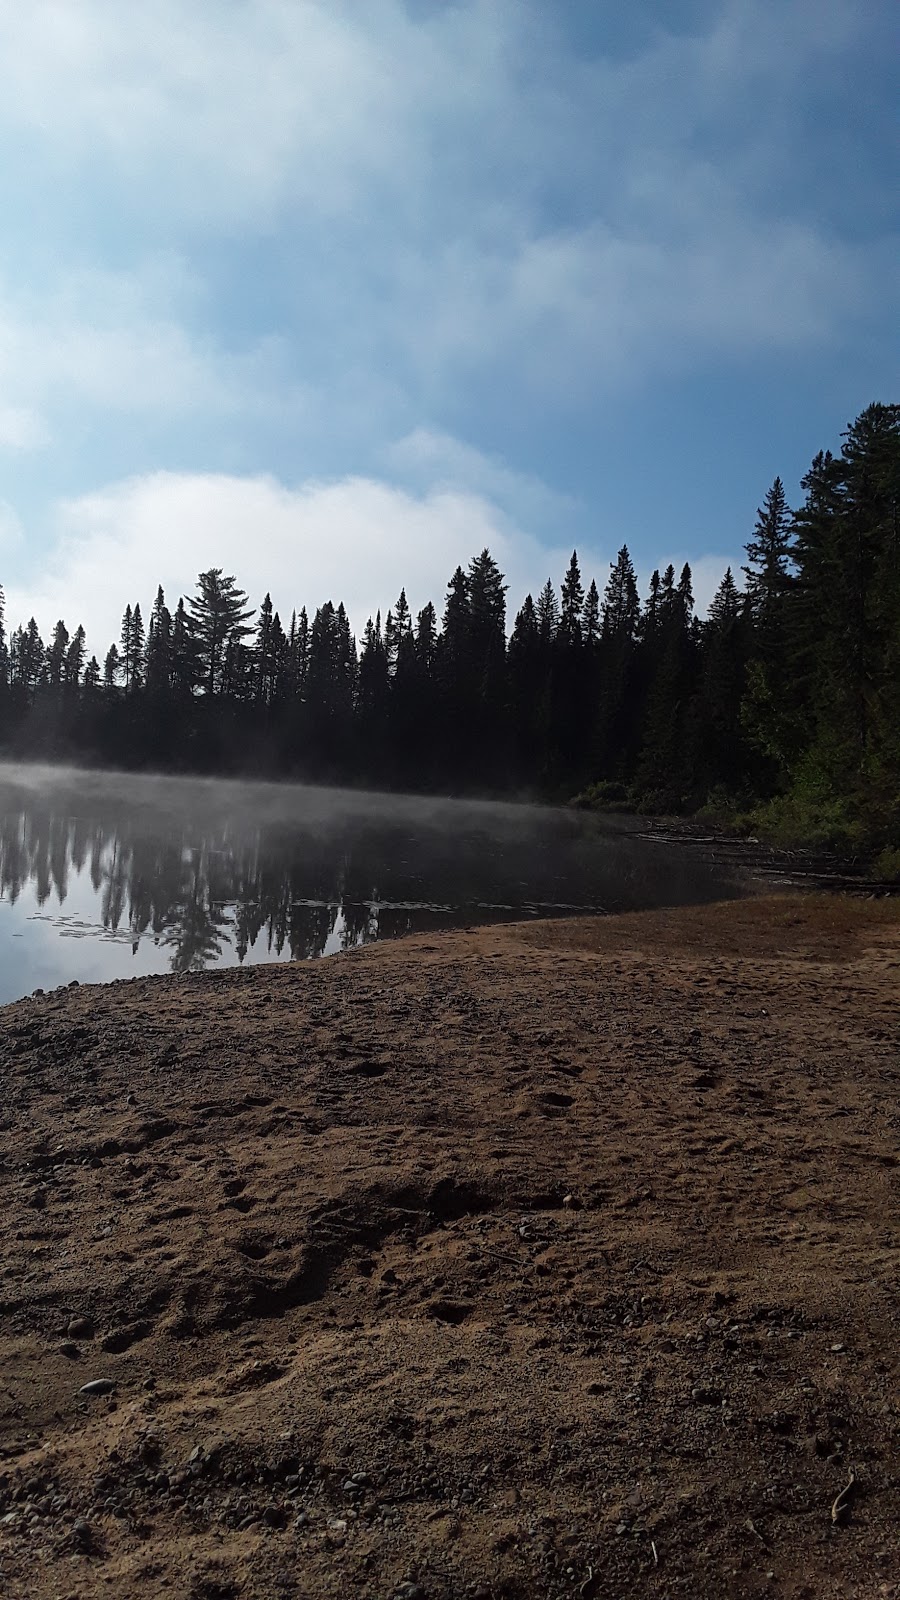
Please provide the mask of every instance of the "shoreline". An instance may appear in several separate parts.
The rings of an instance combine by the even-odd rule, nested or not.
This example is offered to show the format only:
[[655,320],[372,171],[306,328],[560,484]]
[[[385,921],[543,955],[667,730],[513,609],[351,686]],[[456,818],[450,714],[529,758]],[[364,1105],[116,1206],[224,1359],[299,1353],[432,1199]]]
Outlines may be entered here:
[[[321,962],[233,969],[55,991],[0,1010],[0,1192],[6,1215],[0,1293],[0,1587],[12,1596],[188,1595],[197,1600],[333,1595],[520,1600],[539,1594],[732,1596],[890,1593],[898,1440],[897,1154],[900,908],[891,900],[779,895],[605,918],[497,925],[376,944]],[[852,1467],[855,1490],[831,1519]]]

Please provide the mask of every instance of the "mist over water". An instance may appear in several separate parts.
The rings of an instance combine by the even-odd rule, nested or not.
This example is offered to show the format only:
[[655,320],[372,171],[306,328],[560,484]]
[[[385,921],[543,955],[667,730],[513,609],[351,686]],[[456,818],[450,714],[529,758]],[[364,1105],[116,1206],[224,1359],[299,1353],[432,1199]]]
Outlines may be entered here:
[[0,765],[0,1003],[76,980],[86,982],[276,960],[307,959],[406,933],[547,915],[610,912],[721,898],[741,893],[741,884],[690,852],[639,837],[635,823],[558,809],[215,780],[151,777]]

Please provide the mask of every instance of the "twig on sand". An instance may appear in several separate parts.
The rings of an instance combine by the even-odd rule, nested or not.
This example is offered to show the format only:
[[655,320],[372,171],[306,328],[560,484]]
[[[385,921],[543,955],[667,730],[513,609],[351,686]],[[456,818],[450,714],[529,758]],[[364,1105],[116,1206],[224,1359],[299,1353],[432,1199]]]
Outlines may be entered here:
[[831,1520],[834,1525],[840,1525],[849,1511],[849,1504],[856,1482],[855,1470],[851,1466],[848,1482],[835,1499],[831,1508]]
[[655,1542],[651,1539],[651,1551],[653,1555],[654,1567],[658,1567],[659,1564],[657,1548]]
[[491,1256],[496,1259],[513,1264],[515,1266],[527,1269],[531,1266],[531,1261],[527,1258],[517,1257],[511,1254],[499,1251],[481,1244],[480,1248],[484,1254]]

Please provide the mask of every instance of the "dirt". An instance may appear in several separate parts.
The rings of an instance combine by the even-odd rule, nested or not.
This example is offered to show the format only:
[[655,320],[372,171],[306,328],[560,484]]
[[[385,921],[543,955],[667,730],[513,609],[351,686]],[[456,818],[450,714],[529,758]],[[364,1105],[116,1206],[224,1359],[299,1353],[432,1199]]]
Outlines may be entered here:
[[0,1284],[0,1594],[42,1600],[169,1596],[191,1600],[323,1596],[426,1600],[576,1597],[898,1596],[900,1389],[897,1370],[900,907],[812,895],[584,921],[508,926],[376,946],[318,963],[59,990],[0,1011],[0,1199],[5,1219]]

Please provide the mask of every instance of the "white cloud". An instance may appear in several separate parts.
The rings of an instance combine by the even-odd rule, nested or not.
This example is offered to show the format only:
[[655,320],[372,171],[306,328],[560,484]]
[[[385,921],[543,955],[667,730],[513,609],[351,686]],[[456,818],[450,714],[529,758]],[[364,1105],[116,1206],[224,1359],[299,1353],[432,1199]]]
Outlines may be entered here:
[[[412,13],[400,0],[247,0],[239,6],[168,0],[135,11],[112,0],[0,0],[0,119],[13,139],[24,127],[55,168],[75,164],[88,186],[110,172],[124,197],[131,229],[147,221],[192,241],[211,231],[221,243],[254,229],[296,252],[298,282],[332,320],[337,359],[345,361],[347,330],[376,364],[407,357],[415,380],[434,394],[492,366],[576,398],[586,383],[607,389],[668,363],[755,345],[793,346],[829,337],[864,284],[860,257],[767,194],[765,169],[784,171],[789,90],[810,64],[838,51],[859,21],[843,0],[725,0],[706,31],[677,35],[660,29],[634,58],[576,60],[540,6],[476,0]],[[157,367],[175,397],[197,388],[179,328],[162,324]],[[126,341],[122,368],[138,364]]]
[[462,490],[490,500],[521,525],[553,537],[581,508],[574,496],[551,488],[535,475],[511,469],[506,463],[439,429],[420,426],[382,452],[385,463],[418,488]]
[[74,271],[43,293],[18,290],[0,279],[0,396],[0,447],[21,452],[47,445],[55,432],[104,417],[173,422],[200,415],[205,420],[259,414],[275,406],[300,414],[309,403],[301,384],[285,380],[279,340],[261,338],[242,351],[227,351],[214,339],[192,332],[180,304],[187,297],[177,271],[152,260],[130,273]]
[[[508,578],[509,624],[527,592],[537,593],[549,576],[559,587],[576,540],[561,535],[553,546],[543,543],[484,494],[442,483],[418,493],[378,479],[358,477],[286,487],[270,477],[159,473],[126,481],[59,507],[57,540],[33,582],[9,586],[6,615],[12,627],[34,615],[46,634],[61,615],[71,627],[84,623],[90,650],[101,656],[117,633],[125,605],[139,602],[146,619],[160,583],[172,607],[180,594],[192,592],[197,572],[216,565],[235,575],[256,606],[268,590],[286,623],[293,608],[343,600],[358,634],[369,615],[392,606],[404,586],[414,612],[431,599],[441,612],[449,576],[487,545]],[[728,564],[726,557],[701,556],[692,563],[697,610],[704,611]],[[578,543],[584,583],[595,577],[602,594],[614,552]],[[454,441],[446,439],[443,448],[452,459]],[[5,523],[0,507],[0,549]]]
[[547,549],[515,525],[491,501],[472,493],[442,487],[420,495],[374,479],[359,478],[287,488],[270,478],[161,473],[128,481],[61,506],[58,539],[32,583],[10,586],[7,611],[13,625],[35,614],[42,629],[49,629],[61,614],[71,626],[85,624],[91,650],[101,654],[117,634],[124,605],[139,601],[146,617],[160,582],[173,606],[181,592],[192,590],[196,573],[215,565],[235,574],[256,605],[269,590],[285,621],[294,606],[313,608],[330,598],[345,603],[355,628],[361,630],[368,615],[393,604],[404,585],[414,610],[431,600],[441,609],[447,582],[455,567],[488,545],[510,580],[510,602],[518,606],[527,588],[542,584],[549,572],[559,577],[571,551]]
[[26,452],[36,448],[45,442],[46,436],[44,425],[39,415],[30,407],[19,404],[0,404],[0,449],[16,452]]

